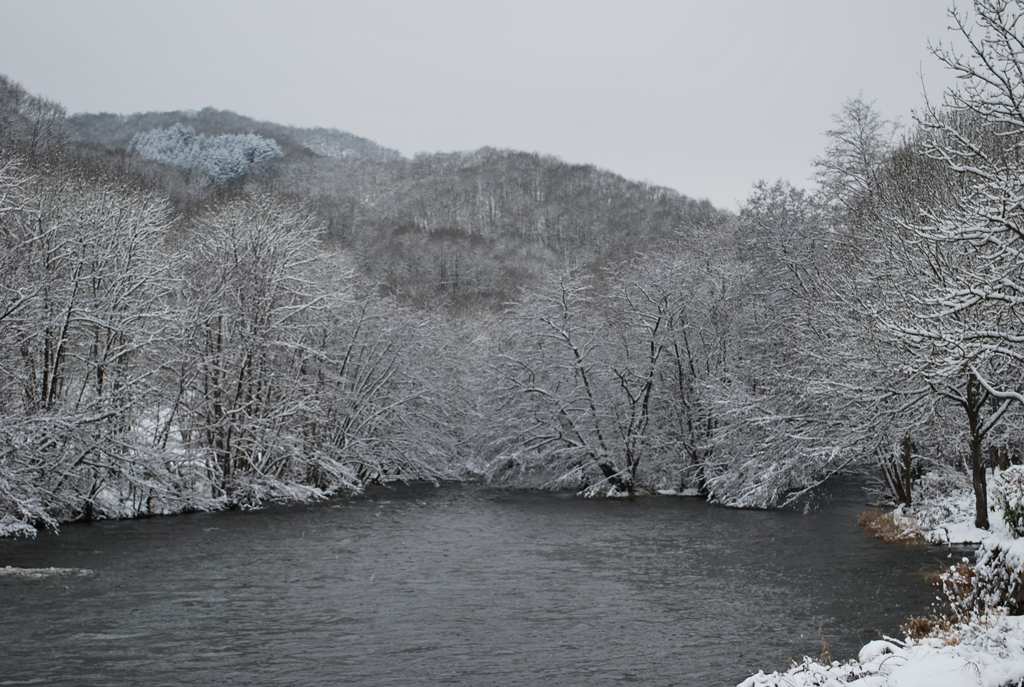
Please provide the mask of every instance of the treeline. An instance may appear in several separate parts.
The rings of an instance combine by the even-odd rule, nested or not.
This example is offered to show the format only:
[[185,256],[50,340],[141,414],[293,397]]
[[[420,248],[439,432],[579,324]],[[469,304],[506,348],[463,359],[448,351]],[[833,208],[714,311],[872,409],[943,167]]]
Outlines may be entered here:
[[[597,268],[627,260],[638,250],[702,224],[720,222],[720,215],[707,201],[695,201],[670,190],[631,181],[588,165],[570,165],[554,158],[525,153],[485,149],[469,153],[418,155],[412,161],[363,139],[336,131],[298,129],[250,120],[231,113],[208,109],[195,113],[152,113],[141,115],[78,115],[73,118],[85,150],[108,157],[123,156],[134,140],[179,141],[188,129],[204,137],[255,135],[274,140],[284,155],[247,168],[248,180],[306,204],[324,224],[324,240],[348,252],[364,275],[403,300],[432,305],[441,300],[458,307],[498,309],[522,287],[536,282],[550,270]],[[197,182],[185,164],[180,171],[148,164],[129,154],[122,164],[148,177],[182,210],[205,201],[214,190],[203,175]]]
[[571,485],[593,494],[628,494],[660,487],[688,488],[727,505],[762,507],[795,501],[831,475],[851,469],[870,470],[892,500],[911,505],[919,493],[973,487],[977,527],[988,528],[986,469],[1022,462],[1022,375],[1024,242],[1024,118],[1018,105],[1024,79],[1017,68],[1024,58],[1019,5],[999,0],[978,0],[971,15],[952,14],[968,52],[934,51],[962,86],[947,93],[941,106],[927,106],[908,129],[897,129],[860,98],[844,103],[817,164],[819,188],[810,194],[782,182],[757,184],[738,217],[684,232],[611,270],[564,272],[545,288],[532,288],[506,310],[492,417],[497,424],[491,477],[540,474],[551,484]]
[[445,344],[433,341],[434,333],[453,330],[433,320],[442,316],[412,311],[366,288],[345,256],[322,249],[316,218],[285,199],[254,188],[221,192],[186,215],[174,211],[166,197],[137,180],[76,154],[71,138],[40,145],[38,117],[64,114],[4,79],[5,125],[0,167],[0,531],[9,535],[70,519],[131,516],[254,505],[270,499],[304,499],[378,480],[459,477],[460,438],[452,433],[459,426],[458,371],[446,369]]
[[[390,479],[478,479],[612,495],[685,488],[731,506],[766,507],[797,499],[817,483],[869,456],[892,454],[863,394],[834,376],[853,337],[835,329],[856,319],[836,290],[868,254],[856,241],[862,234],[835,205],[782,184],[758,186],[739,218],[670,192],[548,158],[494,150],[386,161],[306,155],[269,156],[226,183],[190,180],[178,157],[153,163],[137,150],[98,154],[60,110],[6,81],[1,223],[4,234],[0,331],[3,373],[0,504],[6,534],[78,518],[125,517],[310,498]],[[131,141],[172,142],[172,153],[201,154],[185,126],[133,134]],[[339,232],[337,209],[345,197],[354,209]],[[863,347],[847,356],[863,365]]]
[[[13,136],[4,149],[4,308],[3,505],[7,533],[75,518],[118,517],[258,504],[267,500],[311,498],[379,480],[471,478],[613,495],[688,488],[725,504],[761,507],[777,504],[843,468],[803,381],[816,369],[810,352],[819,342],[800,327],[812,317],[816,292],[805,290],[826,251],[807,253],[816,217],[804,212],[805,196],[782,186],[762,188],[739,219],[669,191],[540,156],[488,150],[381,164],[313,157],[300,164],[286,156],[252,163],[278,166],[222,184],[192,184],[176,202],[164,193],[186,174],[175,161],[156,167],[133,150],[101,155],[70,136],[51,151],[34,151],[28,138]],[[342,240],[329,224],[338,188],[363,198],[360,230],[379,243]],[[381,284],[378,271],[397,264],[391,242],[407,244],[402,260],[419,275]],[[484,287],[471,276],[495,280],[512,273],[499,288]],[[171,127],[174,148],[192,133]],[[795,253],[819,262],[793,269]],[[469,282],[460,303],[454,284]],[[307,205],[296,204],[304,183]]]
[[[684,489],[732,507],[769,507],[799,501],[836,473],[864,468],[878,476],[892,499],[911,504],[921,490],[975,486],[978,526],[987,526],[986,467],[1021,460],[1021,306],[1024,170],[1019,159],[1024,120],[1015,104],[1024,80],[990,71],[1022,60],[1014,4],[977,0],[973,20],[980,39],[964,57],[937,51],[965,85],[900,131],[859,98],[845,103],[818,161],[819,189],[809,193],[782,182],[757,184],[737,217],[669,191],[537,155],[490,150],[402,159],[368,142],[359,154],[301,144],[291,128],[203,129],[196,123],[238,116],[208,111],[173,121],[162,115],[66,117],[62,109],[0,78],[0,486],[3,533],[26,532],[64,520],[256,505],[268,500],[311,498],[390,479],[480,479],[610,496]],[[127,149],[135,135],[159,137],[179,124],[209,138],[228,135],[284,153],[256,161],[226,183],[196,183],[183,167],[155,162]],[[100,146],[103,122],[111,125],[121,149]]]
[[385,148],[367,139],[334,129],[290,127],[268,122],[259,121],[231,112],[206,108],[199,111],[152,112],[123,115],[105,113],[93,114],[81,113],[68,118],[79,135],[80,141],[85,148],[94,152],[114,153],[128,149],[133,138],[140,133],[171,128],[177,124],[191,128],[197,133],[209,137],[224,135],[240,135],[253,134],[276,141],[285,151],[293,154],[308,151],[318,155],[343,158],[359,158],[381,161],[398,159],[402,156],[397,151]]

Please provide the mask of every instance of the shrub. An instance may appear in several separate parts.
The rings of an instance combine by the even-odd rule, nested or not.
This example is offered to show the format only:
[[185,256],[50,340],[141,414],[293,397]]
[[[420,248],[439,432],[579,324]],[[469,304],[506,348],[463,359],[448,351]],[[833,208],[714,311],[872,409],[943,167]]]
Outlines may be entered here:
[[1012,466],[1001,473],[992,481],[991,490],[994,505],[1002,509],[1004,519],[1012,536],[1018,538],[1024,536],[1024,466]]

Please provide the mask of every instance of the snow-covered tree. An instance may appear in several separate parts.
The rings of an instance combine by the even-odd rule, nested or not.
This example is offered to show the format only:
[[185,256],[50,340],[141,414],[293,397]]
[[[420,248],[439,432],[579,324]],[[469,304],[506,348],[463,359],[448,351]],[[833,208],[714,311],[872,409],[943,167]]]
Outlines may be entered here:
[[319,412],[315,380],[331,298],[311,278],[311,268],[316,259],[317,227],[312,218],[268,195],[248,195],[213,208],[197,219],[184,248],[178,305],[181,325],[171,365],[178,370],[176,386],[180,389],[167,420],[183,438],[186,450],[206,467],[218,496],[243,504],[289,495],[301,496],[306,488],[307,473],[318,454],[304,446],[302,430],[308,418]]
[[565,275],[544,291],[529,295],[509,311],[501,349],[501,385],[496,396],[500,427],[496,443],[498,456],[491,474],[540,472],[555,486],[583,486],[593,493],[633,491],[632,472],[615,427],[612,403],[614,376],[606,362],[604,341],[592,310],[592,287],[578,276]]
[[983,368],[992,361],[995,369],[1024,361],[1024,285],[1024,163],[1019,155],[1024,142],[1024,71],[1021,66],[1024,61],[1024,4],[1007,0],[975,0],[973,20],[954,11],[950,14],[968,50],[963,54],[939,46],[932,51],[957,76],[960,86],[946,91],[943,109],[929,106],[919,120],[926,133],[925,153],[944,164],[955,176],[959,191],[937,203],[923,206],[917,220],[907,223],[934,251],[936,279],[941,282],[933,297],[923,302],[919,311],[931,324],[922,333],[950,364],[974,375],[997,396],[1014,397],[1021,392],[1011,380],[989,379]]
[[7,196],[7,212],[3,212],[3,258],[13,269],[4,273],[3,298],[5,316],[0,321],[0,342],[5,383],[0,421],[4,430],[7,467],[19,474],[32,476],[31,483],[49,518],[90,517],[96,514],[119,513],[119,502],[146,497],[163,468],[159,460],[135,445],[147,405],[155,400],[152,349],[161,336],[164,312],[160,300],[167,283],[167,263],[159,248],[171,219],[166,201],[156,194],[129,190],[105,180],[67,170],[34,178],[21,178]]
[[854,455],[846,450],[852,438],[842,431],[842,409],[847,400],[827,383],[833,373],[833,360],[828,351],[835,343],[822,310],[827,301],[826,277],[830,277],[830,257],[835,243],[818,205],[806,193],[783,182],[757,184],[740,215],[738,255],[746,269],[736,283],[733,342],[736,349],[730,371],[708,389],[716,405],[718,423],[712,441],[714,456],[707,487],[715,499],[735,506],[768,507],[800,497],[808,489],[848,467]]
[[828,142],[823,156],[814,160],[817,171],[816,176],[826,202],[838,205],[846,213],[858,213],[871,206],[873,194],[877,192],[880,181],[879,176],[891,151],[896,128],[892,122],[883,119],[872,103],[865,102],[862,97],[846,100],[838,114],[833,116],[834,128],[826,132]]
[[68,152],[68,145],[75,137],[74,129],[68,121],[65,109],[57,103],[27,93],[23,87],[0,74],[0,148],[11,154],[20,154],[32,159]]
[[712,439],[721,424],[713,390],[733,373],[743,343],[737,337],[741,312],[740,287],[747,269],[736,260],[730,244],[732,227],[717,227],[712,231],[702,232],[695,242],[683,241],[637,257],[624,270],[618,281],[626,312],[659,323],[657,338],[645,337],[640,341],[653,340],[663,349],[658,362],[652,398],[652,424],[646,440],[654,451],[646,467],[656,481],[680,490],[693,489],[706,496],[709,492],[709,481],[714,475],[714,452]]
[[[319,413],[311,419],[306,431],[316,449],[331,457],[332,465],[344,466],[351,486],[394,480],[451,478],[459,473],[452,469],[460,452],[460,431],[466,409],[459,380],[469,366],[454,336],[457,327],[375,295],[351,296],[335,301],[329,326],[325,331],[325,356],[318,364]],[[342,279],[352,280],[352,272],[342,273]]]
[[959,85],[946,91],[942,107],[928,105],[918,120],[922,132],[893,153],[888,182],[892,187],[881,202],[878,220],[888,252],[877,254],[890,265],[887,290],[876,293],[876,306],[885,306],[877,321],[904,349],[903,371],[920,385],[965,411],[971,469],[977,502],[977,526],[988,526],[983,445],[1011,409],[1010,401],[1024,401],[1019,372],[1024,356],[1021,311],[1024,276],[1024,186],[1020,150],[1024,140],[1024,117],[1020,106],[1024,93],[1024,44],[1020,35],[1024,4],[1006,0],[975,0],[973,15],[950,12],[966,52],[936,46],[932,52],[958,77]]
[[179,123],[167,129],[155,129],[135,135],[128,149],[150,160],[174,166],[199,175],[203,183],[224,185],[241,178],[248,172],[251,166],[283,155],[280,147],[273,139],[267,139],[255,134],[226,134],[209,138],[202,134],[197,135],[192,127],[185,127]]

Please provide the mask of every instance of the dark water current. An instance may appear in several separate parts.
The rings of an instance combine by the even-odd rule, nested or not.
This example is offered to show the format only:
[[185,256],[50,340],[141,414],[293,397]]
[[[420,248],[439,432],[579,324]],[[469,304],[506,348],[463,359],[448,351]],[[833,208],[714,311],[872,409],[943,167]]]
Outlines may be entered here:
[[947,561],[945,549],[888,547],[857,528],[856,519],[865,508],[861,491],[848,485],[819,513],[733,511],[692,499],[667,497],[591,502],[562,494],[507,492],[460,486],[375,488],[364,497],[336,499],[312,506],[63,526],[59,535],[43,534],[36,540],[0,540],[0,566],[86,568],[94,574],[29,579],[0,574],[0,685],[612,685],[733,685],[757,669],[783,669],[789,657],[821,654],[820,624],[836,658],[850,657],[879,630],[893,634],[908,615],[925,611],[934,595],[920,572]]

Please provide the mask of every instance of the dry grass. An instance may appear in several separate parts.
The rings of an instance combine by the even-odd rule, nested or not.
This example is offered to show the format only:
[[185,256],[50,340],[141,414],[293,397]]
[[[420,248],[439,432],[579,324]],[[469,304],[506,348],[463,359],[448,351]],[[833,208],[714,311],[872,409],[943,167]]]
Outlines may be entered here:
[[947,569],[927,574],[925,579],[940,588],[947,601],[947,606],[943,615],[910,618],[900,629],[909,637],[917,640],[927,637],[943,639],[949,645],[957,644],[962,640],[956,629],[967,620],[976,621],[976,615],[971,610],[971,601],[973,594],[976,574],[973,567],[965,563],[960,563]]
[[827,641],[824,632],[823,627],[820,623],[818,627],[818,632],[821,640],[822,650],[820,657],[822,662],[827,665],[832,663],[833,659],[830,645]]
[[921,616],[923,617],[911,617],[901,628],[902,632],[909,638],[916,639],[940,635],[944,636],[949,634],[952,628],[952,624],[950,619],[946,617],[933,616],[929,617]]
[[891,511],[886,512],[877,509],[863,513],[858,521],[858,525],[867,531],[872,532],[879,538],[888,543],[908,545],[923,545],[927,543],[922,533],[912,521]]

